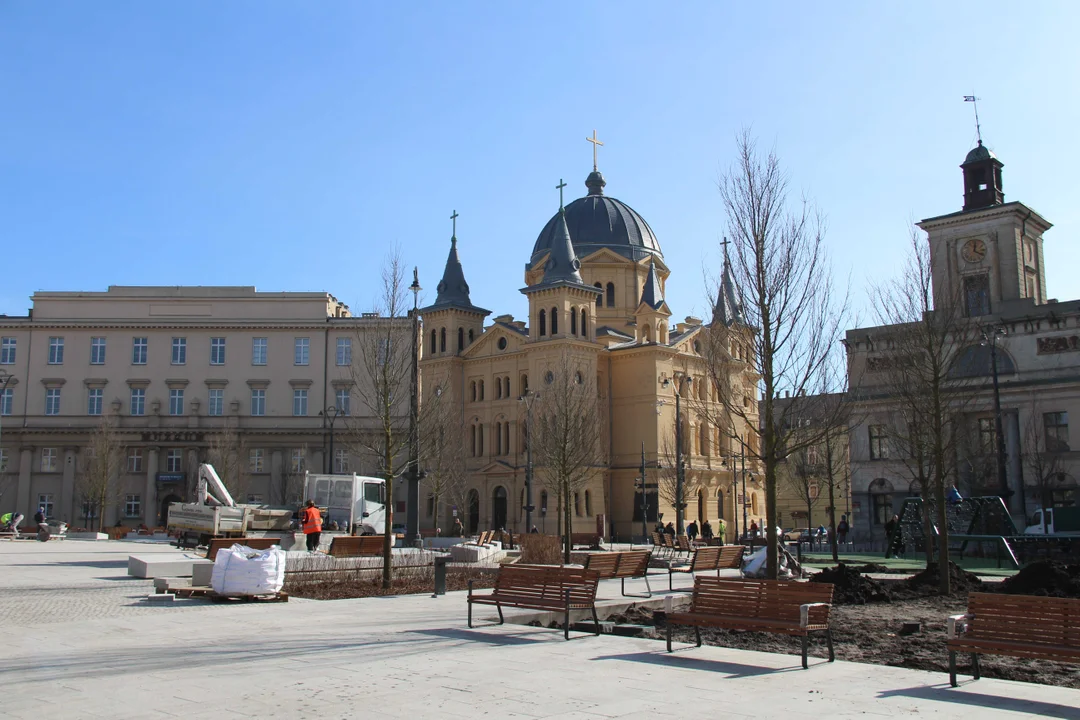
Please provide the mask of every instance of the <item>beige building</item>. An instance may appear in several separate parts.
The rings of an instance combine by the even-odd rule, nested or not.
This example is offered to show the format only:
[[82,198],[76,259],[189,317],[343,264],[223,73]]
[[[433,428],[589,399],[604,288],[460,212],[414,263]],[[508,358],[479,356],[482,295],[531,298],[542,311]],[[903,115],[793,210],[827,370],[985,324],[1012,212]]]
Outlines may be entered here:
[[[31,514],[42,505],[48,515],[82,526],[89,512],[80,495],[80,474],[89,439],[105,417],[112,419],[126,455],[112,500],[104,510],[107,524],[162,524],[168,502],[189,499],[198,465],[216,439],[231,434],[245,457],[237,476],[224,478],[247,502],[280,504],[299,502],[304,469],[365,472],[359,459],[345,449],[344,432],[361,421],[352,387],[354,345],[379,318],[351,315],[347,306],[326,293],[257,292],[254,287],[111,287],[105,292],[38,292],[32,297],[33,309],[26,317],[0,316],[0,378],[11,376],[0,402],[0,508]],[[325,409],[332,407],[351,417],[336,418],[338,444],[330,456],[331,439]]]
[[[956,475],[962,495],[1001,495],[1022,532],[1024,517],[1041,504],[1075,505],[1080,455],[1071,449],[1069,418],[1080,414],[1080,300],[1061,302],[1047,297],[1043,235],[1052,225],[1033,209],[1020,202],[1004,202],[1001,162],[980,143],[961,164],[965,190],[963,210],[920,221],[931,248],[935,308],[958,297],[975,339],[957,350],[951,376],[975,397],[963,409],[969,436],[958,445]],[[850,386],[857,390],[862,401],[861,420],[850,429],[854,529],[859,539],[882,540],[885,522],[907,496],[918,494],[890,438],[903,419],[883,388],[890,356],[889,339],[893,326],[854,329],[847,332]],[[995,339],[1004,443],[1005,487],[999,477],[991,347],[976,334],[981,330]],[[1040,484],[1035,463],[1040,463],[1046,477]]]
[[[468,531],[502,527],[525,532],[525,395],[530,391],[543,393],[545,378],[564,351],[595,378],[602,409],[605,462],[599,473],[573,500],[573,531],[594,532],[602,515],[603,533],[620,539],[641,534],[643,517],[652,529],[658,508],[666,522],[676,519],[673,507],[658,490],[658,463],[668,462],[675,423],[674,390],[680,386],[683,394],[686,521],[724,518],[733,533],[732,518],[743,509],[732,492],[731,443],[705,416],[716,417],[717,394],[708,383],[700,339],[703,321],[690,317],[672,326],[664,291],[670,276],[658,240],[644,218],[624,203],[604,194],[605,180],[595,168],[586,181],[587,195],[560,209],[542,229],[525,264],[524,278],[530,313],[525,321],[501,314],[485,325],[489,311],[472,304],[454,237],[435,303],[421,310],[424,322],[422,373],[425,388],[440,385],[452,388],[465,432],[468,494],[463,508],[447,506],[444,518],[423,517],[427,526],[449,527],[452,512],[458,511]],[[756,386],[744,358],[752,347],[727,267],[713,322],[731,337],[733,382],[745,388],[747,408],[756,414]],[[535,469],[533,525],[549,533],[556,531],[555,496],[544,487],[542,466]],[[765,513],[761,488],[751,481],[746,503],[752,503],[755,518]],[[643,443],[649,488],[636,490]],[[735,421],[736,432],[746,438],[748,429]]]

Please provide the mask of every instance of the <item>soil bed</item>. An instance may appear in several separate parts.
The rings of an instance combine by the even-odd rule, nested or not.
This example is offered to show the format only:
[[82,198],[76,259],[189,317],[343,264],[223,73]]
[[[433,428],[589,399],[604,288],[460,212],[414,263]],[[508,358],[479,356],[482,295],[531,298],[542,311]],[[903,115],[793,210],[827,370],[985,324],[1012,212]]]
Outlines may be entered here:
[[1080,564],[1069,565],[1055,561],[1039,561],[1026,566],[1015,575],[1002,583],[1001,591],[1012,594],[1035,595],[1074,598],[1080,598]]
[[[413,594],[432,594],[434,590],[434,570],[425,568],[422,572],[411,569],[406,570],[399,568],[394,571],[390,590],[382,588],[381,568],[363,573],[351,573],[343,577],[310,581],[288,579],[284,589],[290,596],[309,599],[326,600]],[[479,568],[448,568],[446,576],[446,588],[447,592],[467,590],[471,579],[475,590],[494,587],[495,574],[491,569]]]

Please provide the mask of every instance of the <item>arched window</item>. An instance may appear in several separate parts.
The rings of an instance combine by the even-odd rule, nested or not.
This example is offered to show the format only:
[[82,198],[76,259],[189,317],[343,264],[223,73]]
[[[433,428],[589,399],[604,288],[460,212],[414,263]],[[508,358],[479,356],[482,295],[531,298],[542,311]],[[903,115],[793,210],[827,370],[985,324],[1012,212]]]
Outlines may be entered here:
[[582,517],[582,511],[580,493],[576,492],[574,494],[574,510],[577,517]]
[[504,397],[509,398],[511,397],[510,392],[511,394],[511,385],[509,376],[504,377],[504,386],[505,384],[504,393]]
[[700,440],[699,438],[700,455],[709,455],[709,429],[708,425],[703,423],[699,428]]
[[576,336],[577,334],[577,313],[572,308],[569,313],[570,317],[570,334]]
[[464,349],[464,329],[459,326],[457,333],[457,351],[460,352]]
[[477,391],[477,385],[476,381],[471,381],[471,401],[476,402],[478,398]]
[[615,288],[614,283],[610,282],[606,286],[606,303],[608,307],[615,307]]
[[440,329],[440,352],[446,352],[446,328],[444,327]]
[[502,399],[502,384],[500,378],[495,378],[496,386],[496,399]]
[[586,311],[583,307],[580,312],[580,329],[582,337],[587,337],[587,315]]
[[542,337],[546,335],[546,310],[541,309],[538,314],[539,336]]
[[435,329],[432,329],[430,337],[430,352],[434,355],[437,351],[437,333]]
[[593,284],[595,288],[601,291],[597,294],[595,302],[596,307],[603,307],[603,289],[601,283],[598,282]]
[[723,490],[717,490],[717,515],[718,519],[723,520],[725,516],[724,495]]
[[503,455],[510,455],[510,423],[506,422],[503,426],[504,439],[503,446]]
[[647,324],[643,326],[643,334],[642,338],[644,343],[651,343],[651,327]]
[[474,332],[471,328],[468,332],[468,336],[469,344],[473,344],[472,343],[474,339]]
[[483,424],[478,424],[477,427],[477,453],[476,453],[478,457],[483,457],[484,453],[484,435]]
[[558,308],[554,307],[551,310],[551,336],[558,334]]
[[502,454],[502,425],[499,421],[494,424],[495,438],[495,455],[498,456]]
[[585,513],[587,517],[592,517],[593,513],[592,511],[591,498],[591,493],[588,489],[585,492]]
[[470,427],[471,439],[471,455],[476,458],[477,454],[477,427],[475,424]]
[[527,374],[521,374],[519,383],[520,387],[520,391],[523,396],[528,392],[528,378]]
[[480,380],[478,384],[478,397],[479,401],[483,401],[485,398],[485,385],[484,380]]

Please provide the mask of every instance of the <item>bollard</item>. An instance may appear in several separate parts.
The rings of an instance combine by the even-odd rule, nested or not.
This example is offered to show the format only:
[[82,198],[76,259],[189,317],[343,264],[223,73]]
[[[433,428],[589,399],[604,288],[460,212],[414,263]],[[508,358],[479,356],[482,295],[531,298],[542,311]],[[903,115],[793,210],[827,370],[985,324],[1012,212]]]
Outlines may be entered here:
[[448,557],[444,555],[434,557],[434,596],[444,595],[446,592],[446,572]]

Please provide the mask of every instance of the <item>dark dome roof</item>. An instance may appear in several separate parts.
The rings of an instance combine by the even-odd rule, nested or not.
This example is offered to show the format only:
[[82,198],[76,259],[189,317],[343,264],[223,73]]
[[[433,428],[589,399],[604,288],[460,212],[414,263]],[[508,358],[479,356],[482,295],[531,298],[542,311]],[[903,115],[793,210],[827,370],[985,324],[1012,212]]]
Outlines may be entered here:
[[967,164],[981,161],[989,159],[996,159],[996,157],[989,149],[982,145],[981,139],[977,146],[968,153],[963,164]]
[[[662,253],[658,241],[648,224],[637,212],[621,201],[604,195],[603,188],[606,183],[599,172],[593,171],[586,182],[590,193],[585,197],[575,200],[565,207],[565,218],[575,253],[580,257],[584,257],[602,248],[608,248],[632,260],[637,260],[652,254],[662,258]],[[537,238],[530,261],[530,266],[550,250],[556,232],[559,213],[555,213],[545,226]]]

